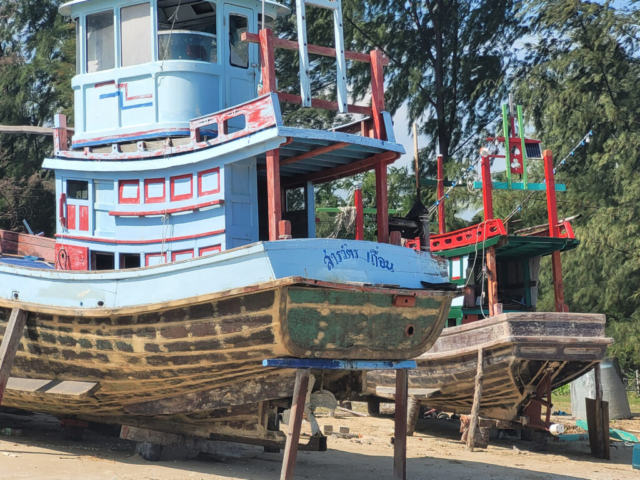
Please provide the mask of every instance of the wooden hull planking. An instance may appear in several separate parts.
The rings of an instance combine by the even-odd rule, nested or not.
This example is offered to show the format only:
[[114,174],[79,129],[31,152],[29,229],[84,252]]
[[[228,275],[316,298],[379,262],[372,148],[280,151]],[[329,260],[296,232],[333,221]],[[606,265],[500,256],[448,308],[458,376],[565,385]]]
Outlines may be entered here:
[[[477,368],[478,348],[483,348],[485,357],[483,390],[480,415],[491,419],[514,421],[521,415],[547,372],[552,372],[552,389],[560,387],[587,372],[603,359],[611,339],[605,338],[605,318],[600,315],[541,313],[507,314],[461,326],[446,329],[430,351],[418,358],[418,370],[410,372],[409,383],[410,393],[429,407],[453,413],[469,414],[472,406]],[[393,378],[383,371],[367,372],[366,389],[369,394],[392,398]]]
[[[13,306],[28,310],[27,322],[12,372],[12,377],[93,382],[99,382],[99,390],[92,396],[73,398],[7,389],[2,405],[62,416],[151,428],[194,435],[231,435],[235,427],[248,435],[266,438],[263,410],[267,401],[292,396],[294,371],[262,368],[262,359],[291,356],[313,358],[370,359],[409,359],[417,356],[433,345],[444,325],[451,301],[450,293],[332,284],[296,278],[289,278],[251,287],[212,294],[208,298],[186,299],[159,305],[122,309],[51,310],[37,305],[4,301],[0,302],[0,337],[3,333]],[[394,297],[408,295],[417,298],[413,307],[394,307]]]

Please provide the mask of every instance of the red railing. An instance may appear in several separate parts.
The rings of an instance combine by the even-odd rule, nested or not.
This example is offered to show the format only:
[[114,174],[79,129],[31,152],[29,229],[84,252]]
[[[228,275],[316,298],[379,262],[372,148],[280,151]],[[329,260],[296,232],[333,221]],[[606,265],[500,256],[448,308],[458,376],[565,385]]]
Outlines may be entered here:
[[473,245],[477,243],[480,244],[490,238],[508,234],[501,219],[493,219],[470,227],[448,233],[437,235],[431,235],[430,240],[431,252],[448,250]]
[[[345,59],[371,64],[371,73],[372,107],[348,104],[348,113],[368,115],[372,117],[374,128],[374,137],[378,139],[386,139],[382,114],[385,107],[384,96],[384,66],[388,65],[389,61],[380,50],[372,50],[369,55],[351,51],[345,51]],[[274,37],[272,29],[262,29],[258,35],[246,32],[242,34],[241,40],[260,45],[262,65],[262,80],[263,86],[260,94],[275,93],[282,102],[294,104],[303,104],[302,97],[298,95],[276,91],[274,49],[278,48],[299,51],[299,42]],[[312,54],[336,58],[336,49],[308,44],[307,51]],[[313,107],[337,111],[339,110],[339,103],[320,99],[312,99],[311,103]]]

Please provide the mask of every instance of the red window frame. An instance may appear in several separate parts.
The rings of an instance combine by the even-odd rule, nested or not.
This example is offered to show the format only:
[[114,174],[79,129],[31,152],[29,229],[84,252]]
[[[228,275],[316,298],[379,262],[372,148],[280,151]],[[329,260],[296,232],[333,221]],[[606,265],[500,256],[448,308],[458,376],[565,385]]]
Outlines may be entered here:
[[[193,198],[193,174],[184,174],[186,175],[181,175],[170,178],[170,190],[171,201],[178,201],[185,200]],[[190,178],[190,193],[186,194],[178,195],[175,194],[175,181],[185,178]]]
[[191,253],[191,258],[194,258],[194,249],[186,249],[188,250],[172,251],[171,255],[172,261],[173,262],[175,262],[177,256],[182,254]]
[[218,253],[221,252],[221,245],[219,244],[217,245],[206,247],[201,247],[199,250],[199,255],[200,257],[210,252],[214,252]]
[[[157,178],[153,179],[144,179],[145,193],[145,204],[164,203],[166,200],[166,183],[164,178]],[[156,184],[160,183],[162,184],[162,197],[158,197],[150,198],[149,195],[149,185]]]
[[[140,184],[139,180],[119,180],[119,204],[140,204]],[[123,198],[123,187],[126,185],[137,185],[137,196],[134,198]]]
[[[462,264],[462,257],[451,258],[451,280],[460,280],[461,278]],[[453,276],[457,274],[453,271],[453,269],[456,261],[459,262],[458,265],[458,269],[457,276]]]
[[[198,173],[198,195],[201,196],[215,194],[220,192],[220,167],[214,167],[216,168],[209,169]],[[203,190],[202,181],[203,176],[215,172],[217,173],[217,186],[215,189],[206,191]]]
[[166,253],[149,253],[145,254],[145,266],[149,266],[149,259],[151,258],[158,257],[162,257],[164,260],[165,265],[166,263]]
[[70,230],[76,230],[76,205],[72,204],[67,204],[66,210],[67,222],[66,220],[67,229]]

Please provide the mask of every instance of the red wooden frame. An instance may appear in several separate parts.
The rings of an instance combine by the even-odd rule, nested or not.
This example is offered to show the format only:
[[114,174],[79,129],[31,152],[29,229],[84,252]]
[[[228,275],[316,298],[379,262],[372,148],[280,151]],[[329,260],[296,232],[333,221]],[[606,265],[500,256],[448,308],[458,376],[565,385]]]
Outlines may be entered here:
[[126,245],[142,245],[155,244],[165,242],[173,242],[183,240],[187,240],[213,236],[226,233],[224,229],[220,230],[196,234],[177,237],[173,237],[162,239],[140,240],[117,240],[110,238],[89,237],[83,236],[77,236],[56,234],[55,237],[63,237],[66,239],[70,239],[81,240],[89,242],[96,242],[109,244]]
[[[145,204],[164,203],[166,200],[166,182],[165,178],[156,178],[152,179],[144,179],[145,198],[144,202]],[[162,183],[162,197],[149,197],[149,186]]]
[[219,205],[221,206],[225,204],[224,200],[218,199],[193,205],[162,210],[142,211],[110,211],[109,216],[120,216],[137,217],[167,215],[190,211],[194,211],[205,208]]
[[222,245],[218,244],[212,246],[199,248],[199,256],[202,256],[214,253],[218,253],[221,252],[221,246]]
[[[180,201],[189,199],[193,198],[193,174],[185,174],[183,175],[175,176],[170,178],[170,193],[171,201]],[[184,179],[189,178],[190,179],[189,183],[190,187],[190,193],[186,194],[178,195],[175,194],[175,181],[178,180]]]
[[150,266],[148,261],[152,258],[160,257],[164,259],[164,263],[166,263],[166,253],[149,253],[145,254],[145,266]]
[[479,224],[455,231],[440,235],[434,235],[430,237],[431,252],[447,250],[473,245],[476,243],[480,244],[484,241],[495,236],[508,235],[501,219],[494,219]]
[[[140,184],[139,180],[119,180],[119,186],[118,190],[119,194],[119,204],[140,204]],[[137,189],[137,194],[135,198],[124,198],[123,194],[124,192],[124,187],[128,185],[136,185]]]
[[76,205],[72,204],[67,204],[66,211],[66,225],[68,230],[76,230]]
[[[198,196],[202,196],[215,194],[220,192],[220,170],[219,166],[214,168],[203,171],[198,172]],[[206,190],[208,191],[203,190],[203,176],[216,172],[217,174],[217,187],[212,190]]]
[[191,258],[194,258],[194,253],[195,255],[194,249],[187,249],[183,250],[177,251],[172,251],[171,256],[171,261],[173,262],[177,261],[176,258],[179,255],[190,253],[191,254]]
[[85,205],[80,205],[79,208],[79,224],[78,229],[81,231],[89,231],[89,207]]

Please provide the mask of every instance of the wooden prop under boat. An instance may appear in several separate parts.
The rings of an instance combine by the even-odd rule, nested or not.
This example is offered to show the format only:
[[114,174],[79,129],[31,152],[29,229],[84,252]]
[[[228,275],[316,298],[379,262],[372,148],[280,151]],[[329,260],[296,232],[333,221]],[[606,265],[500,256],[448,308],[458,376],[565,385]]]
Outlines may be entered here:
[[[596,314],[562,313],[532,313],[503,314],[457,327],[446,328],[430,350],[418,358],[418,370],[409,373],[409,394],[429,407],[453,413],[469,414],[473,403],[479,348],[484,352],[484,382],[479,416],[497,420],[522,422],[525,409],[531,402],[546,376],[550,375],[552,389],[559,388],[585,373],[604,358],[606,350],[613,340],[605,337],[605,316]],[[393,377],[381,371],[367,372],[366,381],[368,394],[382,398],[393,398],[395,391]]]
[[[343,359],[410,359],[429,349],[443,329],[453,293],[420,289],[422,279],[431,283],[446,281],[446,263],[437,257],[392,245],[340,240],[306,239],[261,243],[208,256],[160,266],[109,272],[73,272],[25,268],[0,263],[0,336],[4,335],[12,309],[27,311],[27,321],[2,405],[99,422],[137,426],[206,437],[244,436],[277,441],[281,432],[267,432],[268,401],[292,396],[295,372],[262,368],[262,359],[284,357]],[[361,382],[359,375],[326,375],[325,389],[348,390],[349,381]],[[58,395],[59,382],[80,389],[75,395]]]

